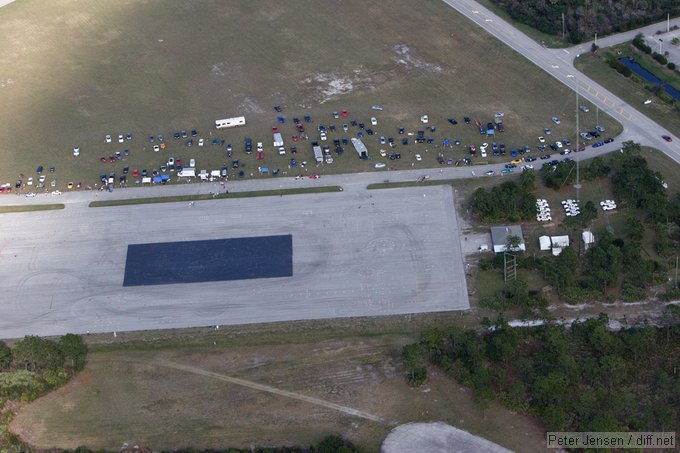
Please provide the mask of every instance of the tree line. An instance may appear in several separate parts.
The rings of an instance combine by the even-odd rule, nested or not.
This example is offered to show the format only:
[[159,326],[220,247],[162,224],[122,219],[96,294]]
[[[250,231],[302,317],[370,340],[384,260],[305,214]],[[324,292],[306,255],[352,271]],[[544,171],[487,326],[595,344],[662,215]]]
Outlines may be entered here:
[[10,399],[19,399],[23,401],[31,401],[46,391],[60,386],[66,383],[69,377],[84,368],[87,352],[87,347],[79,335],[67,334],[54,341],[36,336],[27,336],[20,340],[11,348],[4,342],[0,340],[0,396]]
[[562,1],[548,0],[491,0],[515,20],[530,26],[546,34],[561,37],[563,32],[563,14],[565,38],[568,42],[575,44],[585,41],[594,39],[595,35],[602,36],[634,29],[644,25],[665,20],[668,14],[672,17],[680,16],[680,4],[675,0],[615,0],[604,2],[597,2],[586,0],[568,0]]
[[421,335],[420,342],[403,346],[402,357],[409,382],[416,387],[426,382],[428,365],[436,366],[461,383],[473,389],[476,397],[483,404],[496,398],[513,410],[538,416],[549,431],[658,431],[671,430],[680,425],[680,314],[674,313],[672,323],[663,327],[647,326],[613,331],[608,329],[608,317],[603,314],[596,318],[573,323],[570,328],[550,323],[532,328],[512,328],[500,316],[493,324],[485,318],[483,331],[455,327],[428,330]]
[[[582,180],[608,178],[620,210],[626,209],[628,215],[623,226],[614,235],[606,230],[595,232],[597,241],[586,250],[579,246],[565,247],[559,256],[517,256],[519,267],[539,273],[558,293],[561,299],[571,303],[618,298],[628,302],[647,298],[647,288],[665,282],[669,270],[667,258],[680,252],[680,196],[668,197],[661,174],[651,170],[641,153],[639,143],[624,142],[622,152],[606,157],[597,157],[581,167]],[[540,314],[540,309],[547,306],[547,300],[527,287],[526,280],[520,278],[505,287],[499,294],[480,300],[481,305],[500,310],[518,306],[527,314]],[[493,219],[499,222],[513,221],[516,217],[503,199],[497,205],[493,203],[494,191],[479,190],[472,195],[470,204],[472,211],[482,219]],[[545,185],[556,190],[575,182],[575,161],[564,161],[555,166],[545,164],[539,172]],[[583,203],[580,216],[567,217],[561,225],[572,237],[572,244],[579,243],[580,230],[588,227],[598,215],[598,208],[591,200]],[[520,182],[507,182],[500,186],[502,192],[527,194],[534,202],[535,196],[528,191],[533,188],[525,171]],[[480,269],[503,269],[503,256],[493,256],[480,261]],[[680,290],[674,286],[660,297],[670,299],[680,295]],[[652,246],[659,257],[655,258],[645,249]]]

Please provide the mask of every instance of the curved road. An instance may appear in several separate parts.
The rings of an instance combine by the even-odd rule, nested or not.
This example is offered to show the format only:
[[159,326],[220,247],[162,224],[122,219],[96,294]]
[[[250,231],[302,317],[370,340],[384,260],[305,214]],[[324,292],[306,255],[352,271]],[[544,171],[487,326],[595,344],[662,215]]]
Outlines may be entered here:
[[[680,164],[680,140],[643,114],[579,71],[574,67],[573,60],[580,53],[589,51],[591,43],[584,43],[568,49],[552,49],[546,48],[529,37],[488,9],[473,0],[443,0],[443,1],[493,36],[513,49],[559,81],[574,90],[578,90],[579,94],[610,115],[623,125],[624,131],[618,138],[619,142],[628,140],[632,140],[643,145],[655,147]],[[666,22],[597,40],[599,46],[607,46],[630,40],[638,33],[652,34],[657,30],[666,28]],[[673,143],[667,143],[660,137],[665,134],[673,137]],[[680,24],[680,18],[671,20],[671,26]]]

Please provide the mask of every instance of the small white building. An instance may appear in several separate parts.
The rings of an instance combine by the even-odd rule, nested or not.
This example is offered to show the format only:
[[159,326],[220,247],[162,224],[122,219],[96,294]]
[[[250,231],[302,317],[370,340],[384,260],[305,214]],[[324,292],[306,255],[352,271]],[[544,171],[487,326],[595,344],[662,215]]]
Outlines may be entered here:
[[541,251],[546,251],[551,249],[551,241],[549,236],[540,236],[539,239],[539,246]]
[[518,251],[526,252],[526,245],[523,236],[521,226],[517,225],[509,225],[505,226],[499,226],[491,227],[491,233],[494,253],[499,253],[507,251],[507,247],[508,237],[512,236],[516,236],[520,238],[520,242],[518,247]]
[[594,244],[595,240],[594,236],[592,232],[588,230],[582,232],[582,240],[584,244],[585,250],[587,250],[591,244]]

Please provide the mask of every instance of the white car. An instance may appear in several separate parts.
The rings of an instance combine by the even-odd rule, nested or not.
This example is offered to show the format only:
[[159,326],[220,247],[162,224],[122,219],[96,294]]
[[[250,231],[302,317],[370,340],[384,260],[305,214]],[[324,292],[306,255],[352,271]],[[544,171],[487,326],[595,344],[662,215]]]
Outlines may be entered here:
[[543,136],[539,136],[538,139],[539,142],[541,143],[545,143],[545,138]]
[[191,160],[190,158],[189,167],[191,168],[195,168],[196,166],[196,162],[194,158],[192,158]]
[[160,149],[159,145],[154,145],[153,147],[153,151],[156,152],[158,152]]
[[486,174],[484,175],[491,176],[495,174],[495,171],[494,170],[490,170],[484,173]]
[[382,157],[386,157],[387,153],[386,154],[386,150],[382,149],[379,152]]
[[481,157],[486,158],[487,156],[486,148],[480,148],[481,152]]
[[56,190],[52,192],[51,191],[52,195],[61,195],[62,193],[61,191],[57,190]]
[[531,164],[526,164],[521,167],[523,171],[524,170],[530,170],[534,169],[534,166]]
[[484,144],[480,145],[480,150],[486,150],[488,147],[489,146],[488,143],[482,143]]
[[46,179],[46,176],[44,175],[40,175],[39,179],[39,183],[44,183]]
[[377,118],[372,116],[370,120],[372,125],[375,126],[379,123],[377,123]]
[[421,115],[420,121],[425,124],[427,124],[429,122],[429,118],[428,115],[423,115],[422,117]]
[[73,156],[78,157],[80,154],[80,148],[78,147],[74,147],[73,150]]
[[419,154],[415,154],[415,157],[416,161],[422,161],[422,156]]
[[257,145],[257,150],[258,152],[262,152],[263,150],[263,144],[262,142],[258,142]]
[[31,177],[29,177],[27,181],[27,185],[32,186],[33,184],[33,178]]
[[386,166],[386,164],[381,162],[375,164],[375,168],[378,169],[385,168]]
[[171,166],[175,164],[175,160],[174,157],[169,157],[167,163],[168,166]]
[[555,116],[554,115],[551,119],[553,123],[556,123],[554,124],[559,125],[561,122],[559,117]]
[[327,140],[327,136],[326,133],[322,131],[321,133],[320,131],[320,138],[322,141],[326,141]]
[[557,147],[558,148],[562,148],[563,146],[562,142],[558,141],[556,141],[555,144]]
[[35,197],[36,195],[36,193],[34,192],[30,192],[26,194],[26,197]]
[[198,146],[200,147],[204,146],[204,139],[202,138],[198,140]]
[[121,143],[125,142],[124,141],[124,136],[121,134],[119,134],[118,138],[118,142]]
[[327,154],[325,157],[325,162],[328,164],[332,164],[334,160],[330,154]]
[[112,142],[112,138],[111,135],[106,135],[105,138],[106,143],[110,143]]

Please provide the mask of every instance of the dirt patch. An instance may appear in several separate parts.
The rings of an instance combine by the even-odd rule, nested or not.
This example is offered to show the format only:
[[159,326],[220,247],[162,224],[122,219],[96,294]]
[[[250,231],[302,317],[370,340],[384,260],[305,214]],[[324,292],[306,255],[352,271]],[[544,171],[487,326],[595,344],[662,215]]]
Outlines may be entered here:
[[[434,369],[425,389],[412,389],[405,384],[400,358],[401,345],[414,339],[401,334],[303,342],[282,342],[224,347],[182,348],[161,351],[147,350],[99,352],[91,354],[85,373],[62,389],[27,406],[15,418],[11,429],[37,448],[53,447],[73,448],[84,443],[93,448],[117,448],[124,442],[151,446],[155,449],[175,449],[190,445],[196,448],[222,448],[230,446],[311,444],[332,431],[348,438],[370,451],[376,451],[385,436],[398,424],[416,421],[442,420],[516,449],[525,444],[511,440],[517,430],[533,439],[534,445],[539,445],[544,438],[531,419],[515,415],[498,406],[480,409],[470,393]],[[504,427],[512,419],[512,428]]]

